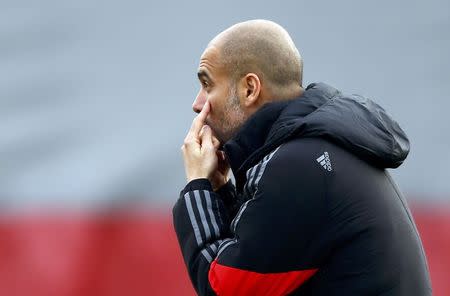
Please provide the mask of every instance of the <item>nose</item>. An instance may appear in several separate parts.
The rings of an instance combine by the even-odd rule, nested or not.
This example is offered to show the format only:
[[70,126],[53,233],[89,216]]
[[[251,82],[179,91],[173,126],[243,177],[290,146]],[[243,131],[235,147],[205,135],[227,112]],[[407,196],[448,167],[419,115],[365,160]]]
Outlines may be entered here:
[[192,107],[194,112],[196,113],[200,113],[202,109],[206,102],[206,95],[202,89],[201,89],[197,95],[197,96],[193,103]]

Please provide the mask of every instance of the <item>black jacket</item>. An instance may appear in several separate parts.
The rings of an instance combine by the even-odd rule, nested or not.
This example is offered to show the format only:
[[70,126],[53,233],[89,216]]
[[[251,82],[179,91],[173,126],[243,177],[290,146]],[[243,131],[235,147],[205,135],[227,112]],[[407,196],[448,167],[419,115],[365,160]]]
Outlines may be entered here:
[[325,84],[310,84],[302,96],[293,100],[267,104],[250,118],[235,137],[223,146],[236,180],[236,188],[230,183],[214,193],[207,179],[194,180],[184,188],[173,210],[174,225],[189,274],[197,293],[203,295],[432,295],[428,269],[420,238],[405,199],[385,168],[397,168],[410,152],[408,139],[397,123],[379,105],[368,99],[354,95],[348,96]]

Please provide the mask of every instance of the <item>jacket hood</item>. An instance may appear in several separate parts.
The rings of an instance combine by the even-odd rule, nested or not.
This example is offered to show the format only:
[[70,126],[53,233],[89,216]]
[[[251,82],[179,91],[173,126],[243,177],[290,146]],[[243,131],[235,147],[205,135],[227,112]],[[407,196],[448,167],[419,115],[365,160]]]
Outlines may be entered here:
[[391,118],[383,108],[368,98],[357,95],[346,95],[334,88],[323,83],[313,83],[308,86],[301,97],[291,100],[266,104],[259,110],[245,123],[236,136],[224,145],[224,149],[229,159],[233,172],[239,174],[245,171],[269,152],[290,139],[301,137],[321,137],[333,142],[373,165],[383,168],[395,168],[401,165],[409,153],[409,140],[396,121]]

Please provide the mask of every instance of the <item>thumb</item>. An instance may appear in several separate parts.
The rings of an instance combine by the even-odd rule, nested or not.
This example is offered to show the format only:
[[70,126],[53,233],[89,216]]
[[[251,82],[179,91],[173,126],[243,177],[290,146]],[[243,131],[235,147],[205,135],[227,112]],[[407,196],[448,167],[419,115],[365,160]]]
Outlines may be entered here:
[[212,141],[215,148],[215,149],[219,149],[220,145],[220,141],[213,135],[212,137]]
[[218,150],[217,153],[217,155],[220,161],[226,161],[226,159],[225,152],[223,151]]

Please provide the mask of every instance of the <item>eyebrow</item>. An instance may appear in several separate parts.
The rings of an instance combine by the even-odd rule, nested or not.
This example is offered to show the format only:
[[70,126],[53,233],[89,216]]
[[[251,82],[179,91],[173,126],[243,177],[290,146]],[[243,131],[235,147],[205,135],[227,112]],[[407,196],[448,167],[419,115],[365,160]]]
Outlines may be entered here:
[[211,81],[211,79],[208,73],[204,70],[199,70],[197,74],[199,80],[203,79],[201,78],[205,78],[210,81]]

